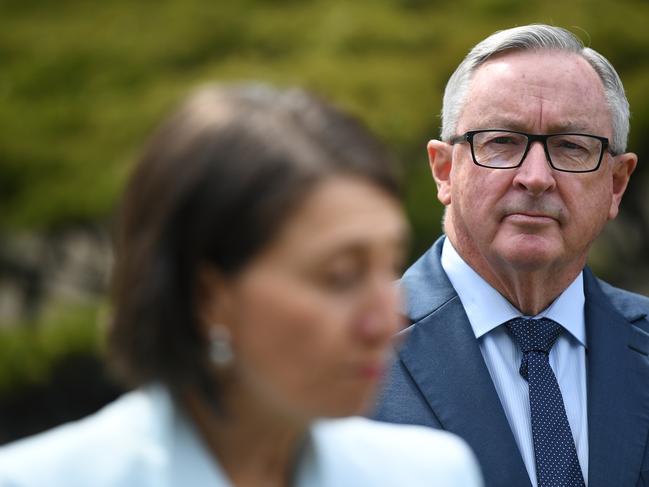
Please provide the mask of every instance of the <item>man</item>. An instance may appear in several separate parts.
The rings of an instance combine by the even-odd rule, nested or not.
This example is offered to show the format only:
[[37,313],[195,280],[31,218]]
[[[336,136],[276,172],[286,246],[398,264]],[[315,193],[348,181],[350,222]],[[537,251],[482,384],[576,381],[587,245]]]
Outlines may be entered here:
[[406,272],[402,280],[410,323],[377,408],[376,417],[386,421],[426,425],[451,431],[466,439],[480,460],[487,486],[649,486],[649,299],[611,287],[595,278],[585,265],[589,248],[608,220],[614,218],[638,156],[625,150],[629,124],[629,108],[620,79],[608,61],[564,29],[542,25],[530,25],[499,32],[482,41],[470,52],[451,77],[445,90],[441,139],[428,143],[430,165],[440,200],[445,206],[444,236]]

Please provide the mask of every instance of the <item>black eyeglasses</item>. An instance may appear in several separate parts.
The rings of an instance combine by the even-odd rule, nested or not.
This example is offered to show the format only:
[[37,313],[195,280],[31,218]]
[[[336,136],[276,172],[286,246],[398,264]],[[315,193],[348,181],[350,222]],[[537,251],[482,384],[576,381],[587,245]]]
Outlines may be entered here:
[[607,138],[593,135],[573,133],[547,134],[531,134],[515,131],[492,129],[469,131],[450,140],[451,144],[469,142],[474,163],[483,167],[498,169],[507,169],[519,167],[525,159],[532,142],[538,141],[542,143],[548,161],[552,168],[558,171],[577,173],[582,173],[595,171],[599,168],[604,152],[610,146]]

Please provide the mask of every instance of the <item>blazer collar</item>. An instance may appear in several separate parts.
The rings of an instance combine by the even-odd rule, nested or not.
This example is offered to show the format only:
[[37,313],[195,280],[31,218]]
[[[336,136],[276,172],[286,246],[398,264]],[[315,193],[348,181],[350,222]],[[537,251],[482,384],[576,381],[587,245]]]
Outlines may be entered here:
[[405,295],[405,314],[411,322],[416,322],[439,308],[451,299],[458,297],[443,269],[440,261],[443,244],[445,237],[440,237],[429,250],[420,257],[411,267],[407,269],[399,283]]
[[469,443],[481,464],[484,475],[488,485],[504,485],[530,486],[529,478],[501,404],[467,317],[459,299],[441,266],[440,259],[443,237],[405,273],[401,283],[406,294],[407,314],[414,324],[406,331],[407,337],[400,351],[400,357],[444,429],[460,435]]

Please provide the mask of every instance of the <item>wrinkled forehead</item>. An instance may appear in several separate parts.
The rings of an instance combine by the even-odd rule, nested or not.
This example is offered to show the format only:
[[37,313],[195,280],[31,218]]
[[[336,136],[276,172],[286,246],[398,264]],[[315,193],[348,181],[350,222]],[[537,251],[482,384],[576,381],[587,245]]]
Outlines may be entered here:
[[543,133],[572,131],[591,133],[608,137],[612,135],[611,117],[602,82],[590,64],[578,54],[553,50],[517,51],[504,53],[489,59],[474,72],[458,125],[458,133],[473,129],[486,128],[504,128]]

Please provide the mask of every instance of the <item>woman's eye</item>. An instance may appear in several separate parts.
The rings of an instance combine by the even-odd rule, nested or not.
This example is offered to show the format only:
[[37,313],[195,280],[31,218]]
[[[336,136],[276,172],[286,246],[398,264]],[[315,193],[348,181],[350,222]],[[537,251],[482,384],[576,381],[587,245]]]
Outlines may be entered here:
[[343,291],[352,289],[362,282],[363,277],[361,272],[355,269],[354,270],[338,271],[332,272],[325,275],[323,281],[326,287],[335,291]]

